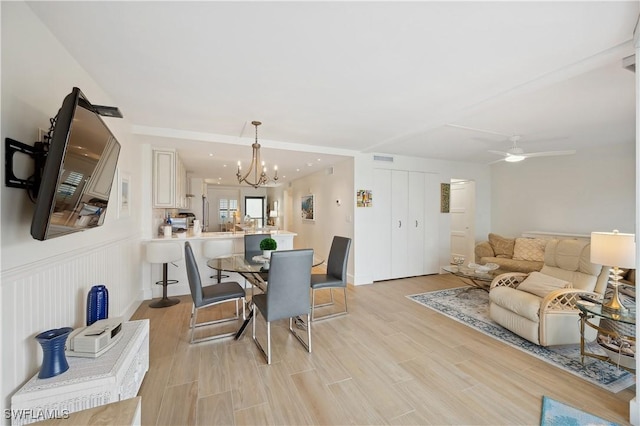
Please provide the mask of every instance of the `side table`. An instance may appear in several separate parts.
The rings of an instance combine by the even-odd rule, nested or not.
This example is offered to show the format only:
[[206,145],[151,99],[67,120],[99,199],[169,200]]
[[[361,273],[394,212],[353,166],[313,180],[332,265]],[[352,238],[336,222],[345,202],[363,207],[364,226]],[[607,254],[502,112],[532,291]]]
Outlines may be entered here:
[[[584,364],[584,357],[590,357],[595,358],[609,362],[635,374],[635,353],[630,355],[628,349],[618,346],[617,351],[615,346],[608,347],[600,345],[608,355],[603,355],[591,353],[585,350],[585,327],[588,326],[598,331],[598,340],[603,338],[610,339],[620,342],[627,342],[635,348],[635,335],[621,331],[625,328],[635,331],[635,307],[630,308],[627,312],[623,313],[609,310],[601,304],[584,301],[578,301],[577,306],[580,311],[580,317],[581,337],[580,342],[581,360]],[[604,320],[611,324],[619,324],[620,326],[631,325],[631,327],[614,327],[606,328],[596,323],[596,321]]]
[[149,319],[123,323],[122,338],[110,349],[98,358],[67,357],[69,368],[65,373],[46,379],[39,379],[36,374],[11,397],[11,425],[21,425],[54,418],[66,418],[72,413],[126,399],[136,396],[149,366]]

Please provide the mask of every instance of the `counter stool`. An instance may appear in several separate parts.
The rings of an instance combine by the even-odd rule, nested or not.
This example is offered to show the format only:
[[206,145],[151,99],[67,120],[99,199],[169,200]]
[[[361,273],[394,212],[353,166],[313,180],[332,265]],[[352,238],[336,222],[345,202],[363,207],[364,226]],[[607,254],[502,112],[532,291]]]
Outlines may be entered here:
[[[229,239],[221,239],[219,240],[208,240],[204,242],[203,247],[203,254],[207,259],[211,259],[230,256],[233,254],[233,240]],[[229,278],[229,275],[223,275],[219,269],[216,276],[210,276],[210,278],[216,278],[219,284],[223,278]]]
[[182,244],[175,242],[149,242],[146,247],[146,260],[150,263],[162,263],[163,267],[163,273],[162,280],[155,283],[163,285],[163,295],[162,299],[150,303],[148,307],[155,308],[160,308],[172,306],[179,303],[180,299],[170,298],[167,297],[167,286],[170,284],[176,284],[179,280],[168,280],[168,263],[183,259],[182,248]]

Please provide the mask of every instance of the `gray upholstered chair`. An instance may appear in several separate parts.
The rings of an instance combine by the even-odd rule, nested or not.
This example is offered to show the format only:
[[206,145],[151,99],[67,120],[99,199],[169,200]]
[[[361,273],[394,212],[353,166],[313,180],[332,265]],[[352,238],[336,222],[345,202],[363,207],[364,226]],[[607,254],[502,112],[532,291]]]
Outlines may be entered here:
[[[266,359],[268,364],[271,364],[271,322],[288,318],[290,331],[310,353],[311,351],[311,334],[309,290],[311,271],[313,260],[313,249],[296,250],[276,251],[272,253],[268,279],[267,293],[253,296],[254,314],[252,321],[252,338]],[[267,343],[266,353],[256,336],[256,324],[259,312],[266,320]],[[303,340],[293,328],[293,318],[306,315],[307,342]]]
[[[244,252],[245,258],[248,262],[253,263],[253,257],[258,255],[262,255],[262,249],[260,249],[260,243],[263,239],[270,238],[270,234],[245,234],[244,239]],[[267,272],[261,272],[261,277],[266,283],[268,274]]]
[[[190,339],[190,343],[196,343],[208,340],[217,339],[235,335],[237,331],[213,335],[194,340],[194,332],[195,328],[236,320],[239,318],[238,302],[242,302],[242,318],[245,319],[245,290],[236,282],[224,282],[203,287],[198,267],[193,251],[189,242],[185,242],[185,257],[187,274],[192,298],[193,300],[192,313],[190,325],[191,330]],[[227,301],[235,301],[236,305],[235,309],[236,313],[234,317],[220,319],[201,323],[197,323],[197,314],[199,309],[219,304]]]
[[[339,236],[334,236],[330,250],[329,257],[327,263],[327,269],[325,274],[312,274],[310,287],[312,291],[311,314],[311,321],[319,320],[347,314],[347,268],[351,239]],[[333,293],[332,288],[342,288],[344,292],[344,311],[341,311],[325,315],[319,318],[315,318],[315,308],[327,306],[334,304]],[[318,305],[315,305],[315,296],[316,290],[329,289],[330,297],[330,302]]]

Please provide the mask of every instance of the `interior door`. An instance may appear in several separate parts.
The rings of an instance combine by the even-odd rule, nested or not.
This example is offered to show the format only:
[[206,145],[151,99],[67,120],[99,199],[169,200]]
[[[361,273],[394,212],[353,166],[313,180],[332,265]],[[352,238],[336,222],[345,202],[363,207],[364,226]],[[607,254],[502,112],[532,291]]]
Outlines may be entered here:
[[407,222],[408,250],[407,256],[408,260],[407,268],[407,276],[416,276],[424,274],[425,236],[425,224],[424,220],[425,212],[425,174],[421,172],[409,172],[408,177],[408,218]]
[[474,238],[475,234],[475,182],[471,181],[460,181],[452,180],[451,187],[450,209],[451,219],[451,248],[450,261],[453,262],[455,258],[464,258],[464,263],[475,262],[474,250],[475,242]]
[[408,271],[410,262],[408,256],[408,234],[410,227],[408,219],[409,177],[409,172],[405,171],[397,171],[395,170],[391,172],[391,217],[391,278],[396,278],[405,277],[409,275]]
[[375,256],[370,264],[373,272],[372,276],[374,281],[386,280],[391,278],[391,203],[391,170],[375,169],[373,193],[375,197],[374,202],[372,207],[377,227],[376,236],[376,248],[373,252]]

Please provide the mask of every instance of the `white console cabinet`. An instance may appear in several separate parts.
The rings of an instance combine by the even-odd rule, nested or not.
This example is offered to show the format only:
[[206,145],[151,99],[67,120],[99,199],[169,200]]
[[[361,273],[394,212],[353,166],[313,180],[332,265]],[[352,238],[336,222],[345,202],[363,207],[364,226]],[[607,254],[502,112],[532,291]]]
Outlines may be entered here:
[[53,418],[63,418],[71,413],[135,397],[149,368],[149,320],[145,320],[125,322],[123,326],[122,337],[112,348],[98,358],[66,357],[70,368],[60,375],[45,379],[38,379],[37,374],[11,397],[11,425],[20,425]]

